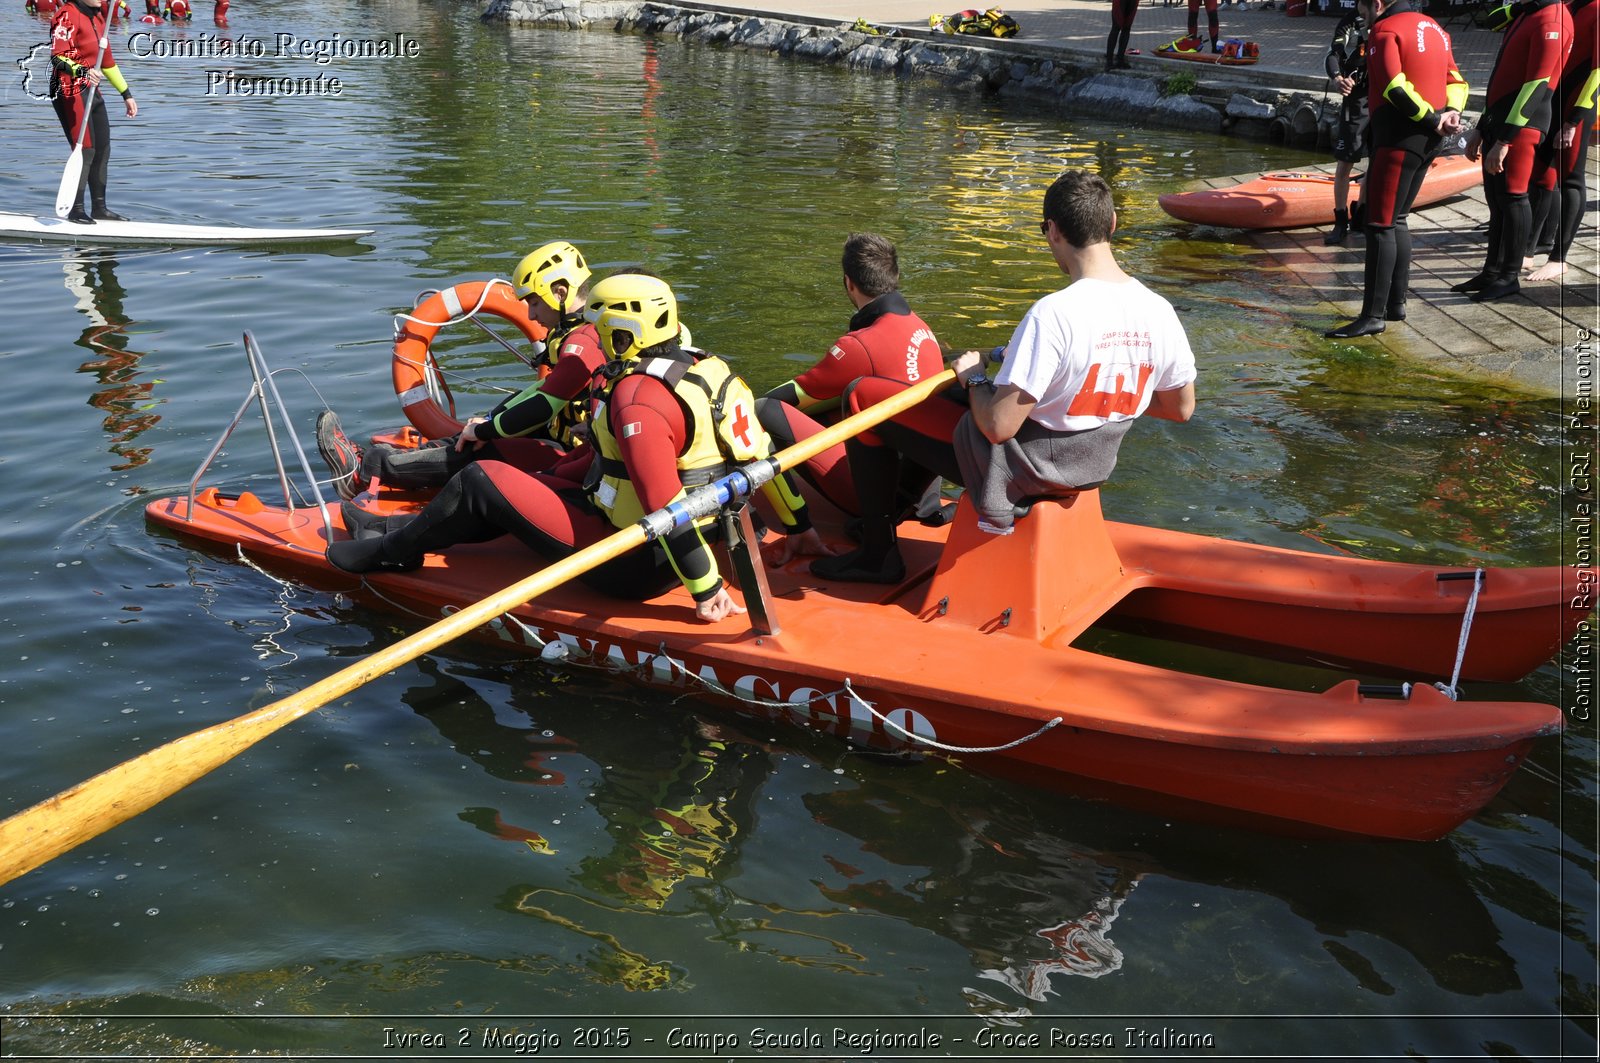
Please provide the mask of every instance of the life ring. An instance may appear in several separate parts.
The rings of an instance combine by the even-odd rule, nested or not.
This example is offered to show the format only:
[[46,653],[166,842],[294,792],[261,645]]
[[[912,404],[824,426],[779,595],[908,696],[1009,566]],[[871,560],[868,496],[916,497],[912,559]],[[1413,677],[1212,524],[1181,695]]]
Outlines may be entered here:
[[461,431],[465,423],[456,417],[453,397],[430,348],[441,327],[465,316],[485,313],[504,319],[517,327],[530,343],[541,344],[548,331],[529,317],[525,303],[515,297],[513,286],[502,279],[480,282],[466,282],[430,294],[408,315],[397,315],[391,367],[394,389],[407,418],[428,440],[452,437]]

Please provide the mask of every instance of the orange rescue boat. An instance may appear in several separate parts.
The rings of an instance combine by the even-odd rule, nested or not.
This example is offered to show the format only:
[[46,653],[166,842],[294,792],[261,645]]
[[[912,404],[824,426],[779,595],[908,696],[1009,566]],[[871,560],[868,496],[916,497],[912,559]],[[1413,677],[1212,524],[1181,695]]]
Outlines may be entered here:
[[[1103,520],[1098,491],[1037,503],[1007,538],[980,533],[967,502],[949,527],[901,526],[908,575],[898,586],[830,585],[811,575],[804,560],[771,570],[736,533],[725,564],[751,617],[708,626],[693,619],[691,599],[680,588],[646,603],[620,602],[571,583],[502,616],[478,634],[553,661],[606,668],[634,681],[694,692],[710,702],[874,745],[947,755],[980,769],[1098,789],[1282,828],[1406,839],[1437,839],[1477,813],[1513,775],[1537,739],[1561,732],[1563,717],[1554,706],[1521,702],[1457,700],[1460,682],[1516,680],[1552,657],[1591,613],[1594,572],[1566,567],[1482,570],[1373,561],[1248,544]],[[256,495],[198,488],[203,466],[187,495],[154,500],[145,511],[153,524],[386,608],[437,619],[497,591],[540,567],[538,558],[510,537],[430,556],[418,571],[351,576],[330,567],[323,555],[329,534],[340,533],[338,511],[268,504]],[[1181,672],[1081,648],[1091,627],[1124,629],[1353,672],[1318,692],[1276,688]],[[378,485],[364,504],[381,512],[415,507],[419,499]]]
[[[1333,173],[1314,171],[1281,171],[1268,173],[1229,187],[1166,194],[1159,197],[1160,206],[1173,218],[1201,224],[1246,229],[1288,229],[1330,224],[1334,221]],[[1432,160],[1414,206],[1429,205],[1462,193],[1482,182],[1481,164],[1462,155],[1441,156]]]

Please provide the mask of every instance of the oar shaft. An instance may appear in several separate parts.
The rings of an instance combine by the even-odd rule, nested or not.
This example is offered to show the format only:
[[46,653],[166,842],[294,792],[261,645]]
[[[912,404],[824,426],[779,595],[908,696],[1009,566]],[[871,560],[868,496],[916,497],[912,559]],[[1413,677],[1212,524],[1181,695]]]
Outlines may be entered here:
[[[289,696],[257,710],[172,741],[114,767],[0,822],[0,886],[157,804],[285,726],[334,699],[470,631],[483,623],[649,541],[643,520],[529,576]],[[786,470],[918,403],[952,380],[953,371],[947,370],[776,454],[775,463]]]

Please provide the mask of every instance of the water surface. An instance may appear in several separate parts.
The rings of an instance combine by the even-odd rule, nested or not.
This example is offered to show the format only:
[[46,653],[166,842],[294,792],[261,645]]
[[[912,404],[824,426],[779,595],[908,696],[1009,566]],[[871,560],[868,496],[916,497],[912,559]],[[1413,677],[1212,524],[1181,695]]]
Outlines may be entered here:
[[[392,315],[429,287],[508,272],[538,242],[570,237],[601,267],[645,261],[672,280],[698,342],[729,357],[761,391],[819,357],[848,320],[836,260],[849,230],[878,229],[899,242],[907,294],[949,344],[1001,343],[1026,305],[1061,281],[1036,235],[1039,190],[1064,166],[1098,167],[1118,188],[1123,262],[1178,304],[1201,365],[1201,412],[1189,426],[1140,423],[1104,501],[1112,517],[1273,544],[1399,560],[1524,565],[1563,561],[1561,408],[1319,337],[1323,322],[1258,250],[1165,219],[1154,197],[1195,177],[1312,161],[1257,145],[1008,108],[927,86],[627,34],[487,28],[453,5],[282,1],[235,7],[230,35],[411,34],[417,59],[330,63],[347,88],[340,97],[207,97],[209,59],[120,56],[145,113],[115,122],[114,206],[140,218],[376,229],[365,243],[330,248],[83,251],[23,245],[0,247],[1,352],[13,413],[0,421],[6,569],[0,624],[0,805],[16,810],[138,752],[292,692],[415,627],[147,528],[147,498],[182,490],[245,392],[240,332],[252,329],[309,424],[318,394],[357,432],[398,423],[387,364]],[[1125,1043],[1125,1028],[1214,1035],[1213,1055],[1590,1052],[1595,994],[1594,737],[1586,724],[1545,745],[1485,813],[1440,843],[1305,842],[1043,793],[933,761],[886,763],[783,726],[747,722],[590,672],[553,669],[482,646],[461,646],[387,675],[279,734],[152,811],[0,890],[0,993],[7,1054],[391,1054],[382,1027],[482,1034],[487,1016],[561,1035],[572,1059],[581,1016],[629,1016],[636,1032],[736,1015],[744,1036],[767,1015],[951,1017],[952,1030],[1112,1032],[1122,1056],[1201,1053]],[[46,210],[64,147],[50,111],[9,92],[0,188],[12,209]],[[520,376],[502,350],[464,334],[446,342],[466,407]],[[216,476],[272,490],[259,433],[241,432],[218,462]],[[1558,702],[1572,682],[1554,662],[1520,683],[1473,695]],[[312,76],[313,63],[269,58],[236,64],[250,76]],[[7,41],[37,38],[44,26],[12,8],[0,14]],[[190,41],[213,26],[145,30]]]

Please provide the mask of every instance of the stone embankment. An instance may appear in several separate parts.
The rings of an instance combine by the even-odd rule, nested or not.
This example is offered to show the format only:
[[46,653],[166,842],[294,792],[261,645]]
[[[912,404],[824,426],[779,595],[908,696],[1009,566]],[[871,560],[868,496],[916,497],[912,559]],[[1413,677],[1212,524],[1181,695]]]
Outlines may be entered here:
[[1185,69],[1158,76],[1103,73],[1099,59],[1044,42],[958,37],[900,26],[890,35],[861,32],[844,25],[805,18],[623,0],[491,0],[483,19],[549,26],[617,28],[848,66],[880,74],[932,80],[957,89],[990,92],[1081,113],[1104,114],[1110,109],[1144,122],[1310,147],[1329,143],[1336,111],[1323,92],[1253,84],[1225,87],[1224,68],[1205,67],[1205,87],[1198,86],[1196,73]]

